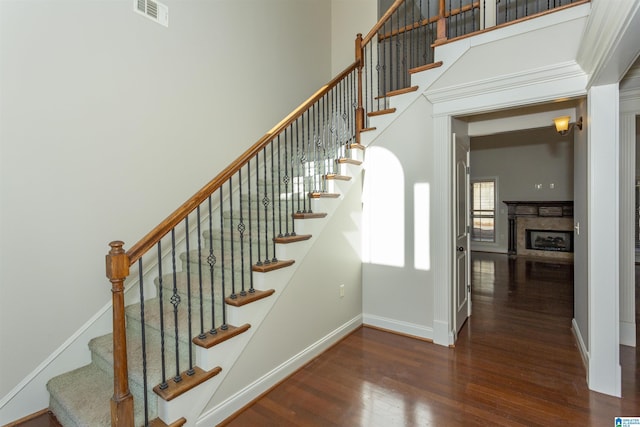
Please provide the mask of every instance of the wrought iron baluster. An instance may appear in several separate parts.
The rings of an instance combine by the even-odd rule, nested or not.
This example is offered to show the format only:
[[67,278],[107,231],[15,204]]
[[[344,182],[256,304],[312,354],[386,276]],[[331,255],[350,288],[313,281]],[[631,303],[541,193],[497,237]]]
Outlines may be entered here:
[[176,252],[175,243],[175,228],[171,228],[171,247],[172,269],[173,289],[173,293],[170,299],[171,304],[173,305],[174,322],[175,344],[176,374],[172,380],[177,383],[183,380],[180,372],[179,349],[179,336],[178,313],[178,309],[181,299],[178,293],[177,286]]
[[407,70],[407,57],[406,53],[407,49],[407,35],[408,31],[407,20],[407,10],[408,6],[405,1],[404,10],[404,25],[403,38],[402,61],[402,79],[403,77],[402,87],[405,87],[407,84],[408,68]]
[[[198,205],[196,211],[197,209],[197,224],[198,258],[198,285],[200,301],[199,300],[200,316],[200,333],[198,337],[203,340],[206,336],[204,330],[204,304],[203,291],[202,268],[202,245],[201,216],[200,205]],[[213,301],[213,294],[212,299]]]
[[[188,314],[187,318],[188,324],[188,341],[193,337],[192,326],[192,308],[191,285],[190,253],[190,241],[189,237],[190,233],[189,226],[189,217],[188,214],[185,218],[185,239],[186,247],[187,291],[187,310]],[[193,350],[191,345],[189,343],[188,348],[189,366],[187,371],[187,375],[191,376],[195,373],[193,361]]]
[[290,165],[289,169],[290,173],[289,181],[291,184],[291,216],[287,211],[287,221],[291,220],[291,231],[289,235],[294,236],[296,235],[295,228],[295,221],[292,216],[295,209],[295,201],[294,197],[295,191],[295,186],[294,175],[295,177],[294,167],[296,156],[294,153],[294,138],[293,131],[295,126],[297,133],[298,121],[297,118],[294,123],[292,123],[290,127],[289,138],[289,150],[290,155],[288,159]]
[[[271,206],[272,228],[272,233],[275,237],[276,227],[275,223],[276,219],[275,210],[275,191],[276,181],[274,175],[275,171],[274,162],[274,143],[272,140],[270,144],[271,160]],[[272,263],[277,261],[275,254],[275,240],[272,239],[272,246],[273,254]],[[265,191],[266,193],[266,186]]]
[[[282,181],[285,186],[285,225],[285,236],[290,236],[289,229],[289,203],[290,199],[289,194],[289,180],[290,182],[288,164],[289,166],[288,147],[287,142],[288,130],[292,128],[293,124],[292,124],[284,130],[284,175]],[[279,197],[282,198],[282,193]]]
[[261,239],[260,216],[260,191],[259,178],[260,174],[259,167],[260,166],[259,155],[261,153],[257,153],[256,156],[256,210],[256,214],[257,232],[257,236],[258,240],[257,245],[258,250],[257,255],[257,261],[256,265],[261,266],[263,265],[261,254],[261,244],[260,237]]
[[302,172],[299,178],[300,183],[299,194],[301,194],[303,199],[303,212],[307,213],[307,199],[305,190],[306,172],[306,164],[305,166],[306,159],[305,152],[306,154],[305,133],[305,129],[307,129],[307,139],[308,137],[308,123],[306,128],[305,125],[305,117],[308,117],[306,110],[302,115],[301,119],[302,125],[302,134],[301,149],[299,152],[299,159],[302,171]]
[[[279,223],[278,232],[278,236],[281,237],[283,236],[282,229],[282,202],[281,179],[281,151],[280,153],[281,143],[280,138],[281,134],[278,134],[277,139],[277,162],[278,170],[277,174],[278,178],[277,182],[278,184],[278,217]],[[273,160],[273,142],[272,144],[272,162]],[[273,182],[272,186],[275,186],[275,182]],[[274,254],[275,252],[275,243],[274,245]],[[274,200],[274,207],[275,205],[275,198]],[[275,214],[274,216],[274,222],[275,220]],[[275,234],[275,228],[274,231]]]
[[240,294],[243,296],[246,295],[245,286],[245,269],[244,246],[244,235],[246,228],[244,223],[243,202],[243,193],[242,168],[240,168],[238,172],[239,190],[239,202],[240,216],[239,223],[237,227],[237,231],[239,232],[240,242],[241,282],[241,290]]
[[314,134],[313,143],[313,190],[314,192],[318,191],[317,177],[318,171],[318,140],[320,139],[318,134],[319,132],[319,109],[317,104],[314,104],[313,107],[314,114],[313,115],[314,120],[313,129],[314,129],[313,136]]
[[[386,96],[389,91],[397,89],[399,84],[400,64],[400,36],[397,32],[400,27],[400,15],[399,10],[397,10],[390,18],[391,33],[396,33],[391,39],[391,47],[392,55],[390,61],[390,67],[392,75],[388,86],[382,96]],[[393,21],[395,15],[396,23],[395,28]],[[386,109],[386,98],[385,101],[384,99]]]
[[[224,218],[223,212],[224,200],[223,191],[224,185],[221,185],[219,189],[219,206],[221,245],[220,250],[221,266],[220,264],[221,274],[221,288],[222,296],[221,294],[222,314],[222,323],[220,327],[221,330],[227,330],[228,328],[226,321],[226,292],[225,269],[225,262],[224,239]],[[231,298],[236,298],[235,294],[231,294]],[[232,273],[233,276],[233,270]]]
[[[305,202],[309,197],[308,192],[312,191],[313,181],[313,161],[314,163],[313,154],[313,146],[314,144],[312,134],[313,124],[312,126],[313,116],[313,106],[307,111],[307,137],[306,144],[303,144],[304,153],[306,160],[307,170],[305,174],[304,185],[304,192]],[[308,203],[308,212],[312,212],[311,201],[309,198]]]
[[[217,262],[217,259],[214,253],[213,224],[212,196],[208,196],[209,230],[209,254],[207,260],[209,265],[210,273],[211,310],[211,327],[208,334],[215,335],[218,333],[216,326],[215,313],[215,266]],[[224,294],[220,297],[224,300]]]
[[[365,99],[365,104],[366,112],[373,112],[373,90],[374,92],[373,85],[373,42],[368,42],[370,66],[366,70],[369,75],[369,82],[368,89],[366,88],[367,84],[365,82],[365,92],[367,99]],[[379,64],[380,57],[378,56],[377,60],[378,62],[377,70],[378,74],[377,78],[379,82],[380,77]],[[368,127],[368,116],[369,115],[365,114],[365,120],[367,124],[365,127]],[[376,43],[379,52],[380,43]],[[369,107],[367,108],[367,104]]]
[[140,296],[141,333],[142,364],[143,383],[144,417],[145,426],[149,424],[148,389],[147,361],[146,340],[145,306],[144,288],[143,269],[143,262],[141,257],[138,261],[139,282]]
[[352,74],[351,77],[350,93],[351,107],[349,110],[351,119],[351,123],[352,135],[356,135],[357,132],[356,127],[356,119],[355,117],[358,106],[357,97],[358,90],[356,86],[357,86],[357,80],[354,74]]
[[253,273],[250,267],[254,265],[253,264],[254,257],[253,256],[253,227],[251,207],[252,194],[251,189],[251,158],[247,162],[247,174],[248,204],[248,219],[249,241],[249,270],[250,286],[249,293],[254,293],[253,277]]
[[268,208],[271,201],[268,196],[268,192],[267,169],[267,156],[266,145],[263,149],[264,187],[264,196],[262,200],[263,205],[264,209],[264,219],[265,221],[264,226],[265,230],[264,233],[265,243],[264,241],[265,249],[265,257],[264,264],[270,264],[269,253],[268,223]]
[[[231,275],[231,298],[236,298],[235,273],[235,246],[234,227],[233,194],[233,188],[232,183],[233,177],[230,177],[228,181],[229,183],[229,227],[231,262],[230,277]],[[223,214],[223,201],[221,198],[220,203],[221,218]],[[222,240],[224,240],[224,234],[222,234]],[[222,294],[226,296],[226,292]],[[223,285],[225,284],[223,280]]]
[[161,353],[161,383],[158,387],[162,390],[168,388],[168,384],[166,380],[165,345],[164,315],[163,310],[163,285],[162,264],[161,241],[158,241],[157,248],[158,275],[159,279],[159,307],[160,329]]
[[[386,59],[385,52],[386,54],[386,39],[378,39],[376,44],[377,50],[377,64],[375,70],[377,74],[377,91],[380,95],[380,89],[386,79],[384,71],[383,64]],[[373,86],[373,80],[372,83],[371,92],[372,102],[372,108],[368,111],[374,111],[373,104],[373,100],[375,96]],[[376,101],[376,110],[380,110],[380,101],[378,98]],[[382,34],[386,29],[386,22],[382,28]],[[373,68],[370,73],[373,74]]]

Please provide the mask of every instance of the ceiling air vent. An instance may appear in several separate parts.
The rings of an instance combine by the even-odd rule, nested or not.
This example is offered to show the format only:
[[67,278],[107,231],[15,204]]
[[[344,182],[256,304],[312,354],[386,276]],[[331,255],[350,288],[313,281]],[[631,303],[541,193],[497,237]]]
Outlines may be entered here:
[[168,28],[169,15],[168,6],[154,0],[134,0],[134,9],[137,13],[141,14],[150,19]]

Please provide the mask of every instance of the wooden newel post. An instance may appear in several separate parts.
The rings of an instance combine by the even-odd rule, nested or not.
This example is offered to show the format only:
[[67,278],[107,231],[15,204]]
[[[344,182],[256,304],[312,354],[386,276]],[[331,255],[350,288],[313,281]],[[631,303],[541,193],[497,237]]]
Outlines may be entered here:
[[442,42],[447,39],[446,32],[445,4],[445,0],[440,0],[439,5],[439,11],[437,25],[437,35],[436,39],[435,44]]
[[358,64],[358,69],[357,73],[358,77],[357,99],[356,120],[356,143],[360,145],[360,138],[361,132],[364,127],[364,118],[363,95],[363,91],[362,70],[364,65],[363,58],[363,48],[362,44],[363,40],[361,33],[358,32],[355,43],[355,51],[356,61]]
[[111,249],[106,258],[106,274],[112,285],[113,336],[114,380],[114,392],[111,402],[111,421],[112,427],[132,427],[134,424],[133,397],[130,392],[128,384],[128,377],[126,331],[124,305],[124,282],[129,274],[129,258],[123,248],[124,243],[120,240],[109,243]]

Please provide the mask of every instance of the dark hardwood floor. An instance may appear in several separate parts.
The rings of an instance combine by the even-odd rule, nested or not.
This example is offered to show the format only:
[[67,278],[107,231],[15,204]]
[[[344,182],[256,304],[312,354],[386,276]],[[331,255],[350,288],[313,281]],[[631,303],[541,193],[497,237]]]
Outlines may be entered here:
[[636,349],[621,346],[623,370],[623,399],[588,391],[584,367],[571,330],[573,311],[572,264],[519,260],[511,261],[504,255],[473,253],[473,314],[462,329],[455,348],[448,348],[366,327],[359,329],[268,393],[225,425],[232,426],[397,426],[613,426],[614,416],[640,416],[640,383]]
[[[640,372],[636,348],[621,346],[623,398],[619,399],[589,391],[586,386],[585,371],[570,328],[573,314],[572,265],[564,263],[549,263],[520,259],[512,262],[504,255],[474,253],[472,258],[473,314],[462,329],[455,348],[448,348],[366,327],[359,329],[275,388],[226,424],[230,426],[364,426],[368,427],[423,426],[612,426],[614,416],[640,416]],[[49,423],[44,413],[42,418],[21,425],[31,427],[60,427],[56,422]],[[636,265],[636,306],[640,306],[640,266]]]

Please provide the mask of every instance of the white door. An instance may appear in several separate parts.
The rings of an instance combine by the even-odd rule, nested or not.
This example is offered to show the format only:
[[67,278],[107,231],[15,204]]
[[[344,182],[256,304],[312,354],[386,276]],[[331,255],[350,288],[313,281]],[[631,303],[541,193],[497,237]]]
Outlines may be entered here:
[[455,146],[455,187],[456,191],[455,198],[455,215],[454,274],[455,278],[454,299],[455,326],[456,336],[471,312],[471,306],[470,297],[471,293],[470,278],[469,233],[469,213],[469,195],[470,191],[469,172],[469,155],[470,145],[468,136],[453,134]]

